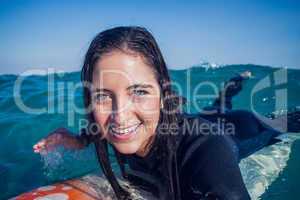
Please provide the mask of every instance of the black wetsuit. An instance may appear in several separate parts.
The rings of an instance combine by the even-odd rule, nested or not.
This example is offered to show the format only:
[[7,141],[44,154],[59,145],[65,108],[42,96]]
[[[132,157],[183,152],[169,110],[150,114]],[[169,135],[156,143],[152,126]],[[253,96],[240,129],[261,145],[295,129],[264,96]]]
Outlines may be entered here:
[[[252,113],[245,111],[230,111],[231,105],[227,100],[228,110],[224,113],[218,113],[213,115],[195,114],[180,114],[179,127],[178,135],[170,135],[170,137],[177,137],[178,142],[177,153],[177,160],[182,200],[216,199],[233,200],[246,200],[250,198],[242,178],[238,163],[243,158],[266,146],[272,142],[273,138],[281,133],[266,127],[258,121]],[[146,182],[153,186],[161,199],[167,199],[167,195],[164,190],[165,184],[162,178],[160,167],[160,162],[157,158],[157,152],[152,148],[146,156],[142,158],[136,155],[128,155],[124,156],[129,166],[128,173],[133,175],[141,180],[140,183]],[[226,132],[216,125],[217,121],[221,119],[226,123],[232,123],[235,127],[234,132]],[[226,95],[225,98],[230,98],[241,90],[240,82],[243,80],[237,77],[238,88],[232,85],[231,95]],[[217,99],[214,106],[221,102]],[[91,142],[88,137],[82,137],[89,140],[85,143]]]
[[[179,178],[181,185],[182,200],[203,199],[246,200],[250,198],[244,184],[238,164],[240,160],[266,146],[273,143],[274,137],[281,133],[276,131],[263,127],[250,112],[240,111],[242,112],[232,112],[232,114],[221,116],[224,118],[228,117],[229,121],[232,115],[245,121],[241,123],[235,123],[236,129],[234,135],[228,135],[211,122],[205,119],[200,115],[192,115],[186,114],[182,115],[182,121],[180,125],[179,135],[169,137],[178,137],[179,143],[177,150],[177,158],[179,173]],[[160,161],[156,159],[157,154],[151,151],[148,155],[142,158],[135,155],[126,155],[129,166],[129,172],[151,183],[155,186],[158,193],[160,193],[162,199],[166,199],[164,195],[162,175],[159,169]]]
[[[212,132],[204,127],[209,127],[212,123],[196,115],[184,115],[180,126],[179,135],[169,137],[178,137],[179,143],[177,150],[177,161],[179,173],[179,177],[181,188],[182,199],[224,199],[233,200],[237,199],[244,200],[250,199],[242,179],[238,164],[240,158],[238,147],[231,137],[223,134],[221,130],[217,128]],[[151,183],[160,195],[160,199],[167,199],[167,195],[164,190],[164,184],[159,166],[161,161],[157,159],[156,152],[151,151],[147,156],[142,158],[135,155],[130,155],[126,156],[129,166],[129,173],[137,176],[146,181]],[[203,126],[202,130],[196,128]],[[192,128],[194,124],[194,129]]]

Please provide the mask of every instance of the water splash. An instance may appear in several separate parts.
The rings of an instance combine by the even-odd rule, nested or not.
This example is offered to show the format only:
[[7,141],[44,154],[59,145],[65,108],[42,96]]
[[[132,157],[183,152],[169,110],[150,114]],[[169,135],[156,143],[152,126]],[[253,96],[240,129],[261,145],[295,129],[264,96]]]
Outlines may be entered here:
[[294,141],[300,137],[294,134],[285,134],[279,137],[282,141],[282,142],[269,146],[265,148],[245,159],[241,161],[240,166],[242,174],[244,181],[252,199],[256,200],[261,198],[260,197],[277,177],[279,176],[279,174],[287,165],[291,151],[291,147]]

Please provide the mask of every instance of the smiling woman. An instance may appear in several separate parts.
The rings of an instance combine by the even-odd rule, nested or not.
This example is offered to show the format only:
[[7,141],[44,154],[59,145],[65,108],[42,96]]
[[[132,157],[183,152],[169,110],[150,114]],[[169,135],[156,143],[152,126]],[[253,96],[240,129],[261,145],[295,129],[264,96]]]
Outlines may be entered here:
[[[97,124],[99,127],[95,134],[89,132],[88,141],[94,140],[98,151],[98,156],[104,172],[108,178],[118,198],[122,198],[128,196],[127,192],[119,186],[112,172],[107,155],[107,141],[113,145],[125,177],[123,155],[133,154],[142,157],[146,156],[151,146],[160,147],[163,154],[162,163],[163,175],[166,180],[169,198],[174,195],[175,187],[179,188],[179,183],[173,180],[172,174],[174,166],[172,166],[176,146],[174,137],[167,137],[169,130],[163,130],[164,133],[157,134],[158,124],[169,124],[176,123],[179,106],[179,102],[178,97],[174,96],[172,91],[169,77],[166,65],[158,46],[153,37],[146,29],[139,27],[119,27],[101,32],[92,42],[86,56],[82,72],[82,80],[88,84],[92,83],[92,88],[95,88],[102,93],[97,93],[102,101],[95,100],[88,87],[84,89],[86,107],[93,106],[92,111],[89,115],[90,124]],[[120,132],[127,132],[130,126],[138,126],[125,135]],[[98,135],[101,135],[104,140],[93,139]],[[153,145],[155,137],[159,144]],[[98,131],[102,133],[97,134]]]
[[[142,188],[146,188],[160,199],[215,199],[246,200],[250,198],[243,182],[238,164],[239,160],[270,144],[273,138],[281,133],[266,126],[257,120],[253,114],[246,111],[228,111],[211,115],[198,114],[194,115],[183,113],[181,109],[184,99],[178,96],[171,88],[171,84],[167,68],[158,46],[154,38],[144,27],[117,27],[99,33],[91,43],[86,55],[82,72],[82,81],[84,85],[84,100],[89,124],[78,137],[73,136],[65,129],[58,129],[34,146],[35,152],[48,151],[59,145],[74,149],[83,148],[91,143],[95,143],[98,159],[104,174],[112,187],[117,199],[133,199],[132,195],[117,179],[112,169],[108,154],[108,145],[112,145],[124,179]],[[231,83],[231,93],[224,97],[229,99],[240,91],[242,87],[234,87],[242,82],[245,78],[241,76]],[[232,123],[234,131],[230,135],[226,135],[226,130],[222,130],[214,123],[220,119],[226,124]],[[221,95],[214,105],[219,110],[225,110],[220,108]]]

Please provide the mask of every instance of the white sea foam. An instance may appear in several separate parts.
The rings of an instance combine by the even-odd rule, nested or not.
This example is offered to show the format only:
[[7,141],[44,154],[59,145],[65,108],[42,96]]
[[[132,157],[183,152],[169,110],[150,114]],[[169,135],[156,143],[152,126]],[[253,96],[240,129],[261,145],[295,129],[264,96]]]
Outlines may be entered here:
[[244,181],[252,199],[254,200],[258,199],[278,176],[281,171],[286,167],[291,151],[291,146],[294,141],[300,137],[290,134],[286,134],[279,137],[284,141],[265,148],[245,159],[241,161],[240,166],[242,174]]
[[[103,177],[97,174],[93,174],[82,177],[80,180],[84,181],[85,183],[86,184],[96,192],[100,199],[111,200],[117,200],[112,189],[112,188],[107,180]],[[129,183],[123,180],[119,179],[119,183],[125,188],[128,190],[131,195],[131,199],[136,200],[157,200],[157,198],[153,196],[150,192],[137,188]]]

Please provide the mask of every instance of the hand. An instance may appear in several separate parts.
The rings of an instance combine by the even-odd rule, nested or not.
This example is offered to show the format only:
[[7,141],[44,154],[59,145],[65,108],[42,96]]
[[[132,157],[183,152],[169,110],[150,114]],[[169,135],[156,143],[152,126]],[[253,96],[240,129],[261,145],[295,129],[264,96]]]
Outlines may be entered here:
[[240,75],[241,77],[246,78],[251,78],[252,76],[252,75],[251,71],[244,71],[246,72],[242,72]]
[[64,128],[61,128],[57,129],[51,133],[46,137],[42,139],[37,143],[33,146],[34,152],[37,153],[53,151],[56,147],[61,146],[62,146],[69,149],[80,149],[84,147],[76,137],[70,133],[71,132]]

